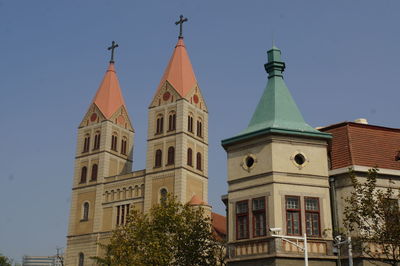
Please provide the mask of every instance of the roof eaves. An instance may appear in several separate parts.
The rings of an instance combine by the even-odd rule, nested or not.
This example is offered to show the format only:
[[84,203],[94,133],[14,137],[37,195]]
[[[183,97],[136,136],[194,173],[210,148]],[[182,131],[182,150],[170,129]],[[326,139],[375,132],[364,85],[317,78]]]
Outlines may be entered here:
[[237,142],[256,137],[261,135],[270,134],[294,135],[299,136],[313,137],[317,138],[326,139],[331,139],[332,137],[333,136],[329,133],[319,132],[314,132],[298,131],[285,129],[275,128],[265,128],[267,129],[263,129],[256,131],[235,136],[234,137],[222,140],[221,143],[224,148],[229,145],[234,143]]

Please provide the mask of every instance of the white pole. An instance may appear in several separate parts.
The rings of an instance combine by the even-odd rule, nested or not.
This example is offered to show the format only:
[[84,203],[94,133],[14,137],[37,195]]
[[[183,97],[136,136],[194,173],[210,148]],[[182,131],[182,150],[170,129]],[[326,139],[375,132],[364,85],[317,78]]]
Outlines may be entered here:
[[348,251],[349,255],[348,253],[349,259],[349,266],[353,266],[353,260],[352,247],[351,238],[349,235],[348,240]]
[[305,262],[305,266],[308,266],[308,252],[307,241],[307,237],[305,233],[304,236],[304,254]]

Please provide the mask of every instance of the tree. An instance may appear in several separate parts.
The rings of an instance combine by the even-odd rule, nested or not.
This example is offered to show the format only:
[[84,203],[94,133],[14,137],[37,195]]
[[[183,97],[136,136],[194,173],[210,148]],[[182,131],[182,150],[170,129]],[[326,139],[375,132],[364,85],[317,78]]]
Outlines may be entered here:
[[114,230],[109,243],[105,245],[101,245],[105,251],[105,256],[101,258],[97,257],[94,258],[99,265],[127,265],[155,265],[159,266],[170,265],[216,265],[217,255],[219,248],[219,242],[215,240],[212,231],[210,218],[206,216],[202,208],[182,204],[178,202],[172,197],[168,196],[166,200],[160,204],[153,207],[147,215],[137,211],[132,211],[128,218],[127,223]]
[[392,188],[394,182],[389,180],[389,186],[386,188],[377,187],[377,181],[378,169],[374,168],[369,170],[365,182],[360,182],[352,169],[349,174],[354,188],[349,197],[345,199],[346,204],[344,212],[344,225],[348,232],[353,235],[354,241],[360,252],[365,256],[373,260],[383,262],[392,265],[396,265],[400,260],[400,211],[399,206],[400,194],[400,190]]
[[11,260],[7,257],[5,256],[0,253],[0,266],[12,266],[12,260]]

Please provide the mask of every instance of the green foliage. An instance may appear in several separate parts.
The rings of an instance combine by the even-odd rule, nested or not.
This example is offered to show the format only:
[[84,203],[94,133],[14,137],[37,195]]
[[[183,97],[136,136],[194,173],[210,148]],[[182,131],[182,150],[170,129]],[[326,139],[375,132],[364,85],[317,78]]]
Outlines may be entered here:
[[387,188],[377,187],[377,177],[378,169],[374,168],[369,170],[365,182],[360,182],[352,169],[349,174],[351,178],[354,188],[350,196],[345,199],[346,204],[344,212],[344,225],[347,231],[354,236],[355,243],[361,253],[372,259],[384,262],[395,266],[400,260],[400,212],[399,207],[400,193],[399,189],[392,189],[393,181],[389,180]]
[[0,266],[12,266],[12,260],[11,260],[5,256],[0,253]]
[[169,196],[167,200],[161,204],[153,207],[147,215],[137,211],[132,211],[126,224],[117,228],[113,233],[109,244],[105,245],[101,245],[105,252],[105,256],[101,258],[98,257],[94,258],[99,265],[119,265],[123,266],[138,265],[155,265],[159,266],[174,265],[217,265],[216,261],[220,250],[220,243],[216,241],[212,233],[211,223],[210,219],[205,216],[202,208],[193,207],[179,203],[173,197]]

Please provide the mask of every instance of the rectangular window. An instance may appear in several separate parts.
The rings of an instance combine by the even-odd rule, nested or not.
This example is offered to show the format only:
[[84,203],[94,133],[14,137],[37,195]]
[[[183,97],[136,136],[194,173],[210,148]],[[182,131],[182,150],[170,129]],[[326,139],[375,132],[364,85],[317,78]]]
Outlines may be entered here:
[[316,236],[316,237],[320,236],[320,216],[319,199],[317,198],[306,197],[304,198],[305,206],[306,226],[306,232],[307,236]]
[[301,212],[300,205],[300,201],[299,197],[295,196],[287,196],[286,199],[286,213],[287,233],[289,235],[301,235],[300,210]]
[[126,204],[115,207],[117,208],[116,225],[124,225],[126,222],[129,215],[129,212],[130,204]]
[[265,236],[266,234],[266,216],[265,199],[266,198],[262,197],[261,198],[257,198],[252,200],[253,226],[253,235],[254,237]]
[[249,228],[248,230],[249,226],[248,220],[249,222],[248,215],[248,202],[247,200],[245,201],[237,202],[236,205],[236,233],[237,239],[244,239],[249,238],[249,232],[248,234]]

